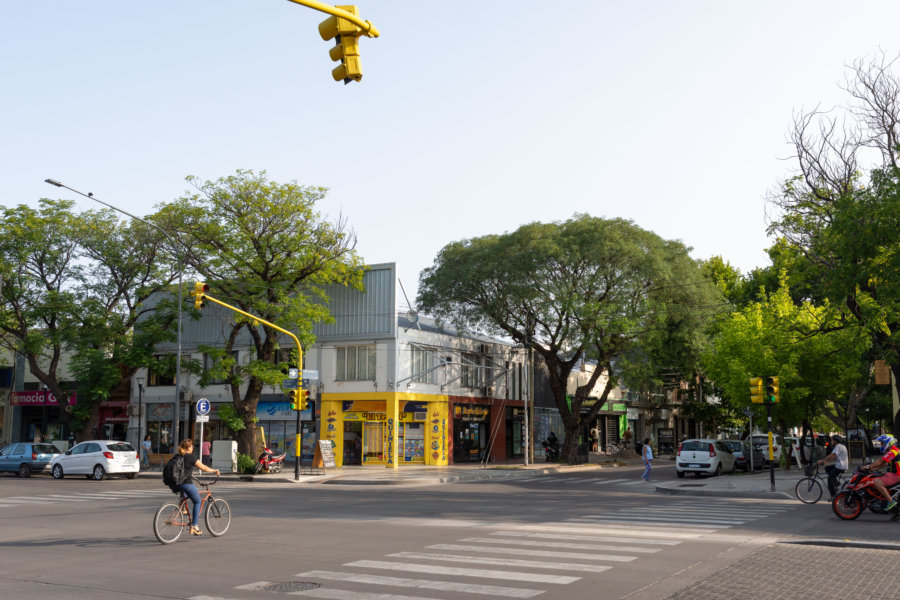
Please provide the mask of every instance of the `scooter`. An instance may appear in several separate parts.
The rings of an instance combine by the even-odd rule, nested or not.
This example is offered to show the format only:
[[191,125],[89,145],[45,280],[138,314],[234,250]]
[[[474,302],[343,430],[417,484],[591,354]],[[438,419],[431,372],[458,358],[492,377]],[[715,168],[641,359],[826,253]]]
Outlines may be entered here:
[[556,462],[559,460],[560,448],[558,440],[555,439],[551,441],[547,440],[542,441],[542,446],[545,452],[546,462]]
[[286,455],[285,451],[274,451],[266,447],[259,457],[254,473],[258,474],[265,469],[268,473],[277,473],[281,471]]

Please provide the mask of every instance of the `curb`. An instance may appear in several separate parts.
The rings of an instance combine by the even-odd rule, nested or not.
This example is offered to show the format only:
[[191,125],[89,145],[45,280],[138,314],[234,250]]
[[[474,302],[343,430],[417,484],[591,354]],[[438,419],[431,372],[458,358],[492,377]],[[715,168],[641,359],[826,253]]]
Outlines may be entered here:
[[803,540],[786,540],[777,542],[784,544],[809,545],[835,547],[849,547],[867,549],[879,549],[900,551],[900,544],[885,542],[872,542],[844,539],[840,540],[834,539],[807,539]]

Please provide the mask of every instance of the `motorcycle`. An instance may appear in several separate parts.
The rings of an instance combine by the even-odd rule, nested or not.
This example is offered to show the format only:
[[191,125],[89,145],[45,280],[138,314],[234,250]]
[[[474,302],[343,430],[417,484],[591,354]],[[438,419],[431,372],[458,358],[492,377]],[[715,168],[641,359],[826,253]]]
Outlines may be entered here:
[[558,439],[554,438],[552,439],[547,439],[542,442],[542,446],[545,452],[546,462],[556,462],[559,460],[560,452],[560,447]]
[[268,448],[264,448],[264,450],[260,455],[254,472],[258,475],[261,471],[265,470],[270,473],[280,473],[287,454],[283,451],[274,451]]
[[[886,502],[874,485],[875,480],[884,474],[878,471],[867,471],[857,467],[844,487],[835,497],[832,503],[832,509],[836,516],[845,520],[857,519],[866,508],[877,514],[884,514]],[[887,489],[895,499],[900,491],[900,482]]]

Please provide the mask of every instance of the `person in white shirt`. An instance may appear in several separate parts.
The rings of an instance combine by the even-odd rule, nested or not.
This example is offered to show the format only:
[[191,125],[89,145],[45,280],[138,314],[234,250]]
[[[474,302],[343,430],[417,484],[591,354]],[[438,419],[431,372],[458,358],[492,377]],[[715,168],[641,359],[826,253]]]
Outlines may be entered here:
[[828,486],[831,499],[834,498],[837,492],[837,480],[840,474],[847,470],[849,466],[849,461],[847,448],[843,443],[841,436],[835,435],[831,437],[833,448],[831,453],[817,462],[822,466],[829,462],[833,462],[836,464],[826,466],[825,470],[828,475]]
[[653,457],[653,453],[650,444],[650,437],[644,439],[642,450],[642,461],[645,466],[645,470],[641,476],[641,480],[650,481],[650,474]]

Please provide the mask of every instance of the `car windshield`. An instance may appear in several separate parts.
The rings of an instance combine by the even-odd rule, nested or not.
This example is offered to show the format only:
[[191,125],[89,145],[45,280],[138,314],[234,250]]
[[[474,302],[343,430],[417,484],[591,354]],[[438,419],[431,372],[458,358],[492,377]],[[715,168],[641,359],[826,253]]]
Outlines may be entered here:
[[683,451],[701,451],[708,452],[710,444],[708,442],[696,441],[687,441],[683,443],[682,448]]
[[126,442],[116,442],[114,443],[108,443],[107,446],[110,451],[117,452],[133,452],[134,448],[130,444]]
[[34,444],[32,447],[33,452],[41,454],[58,454],[61,452],[55,446],[48,444]]
[[722,442],[733,451],[739,452],[743,450],[741,442],[737,441],[731,441],[727,440]]

